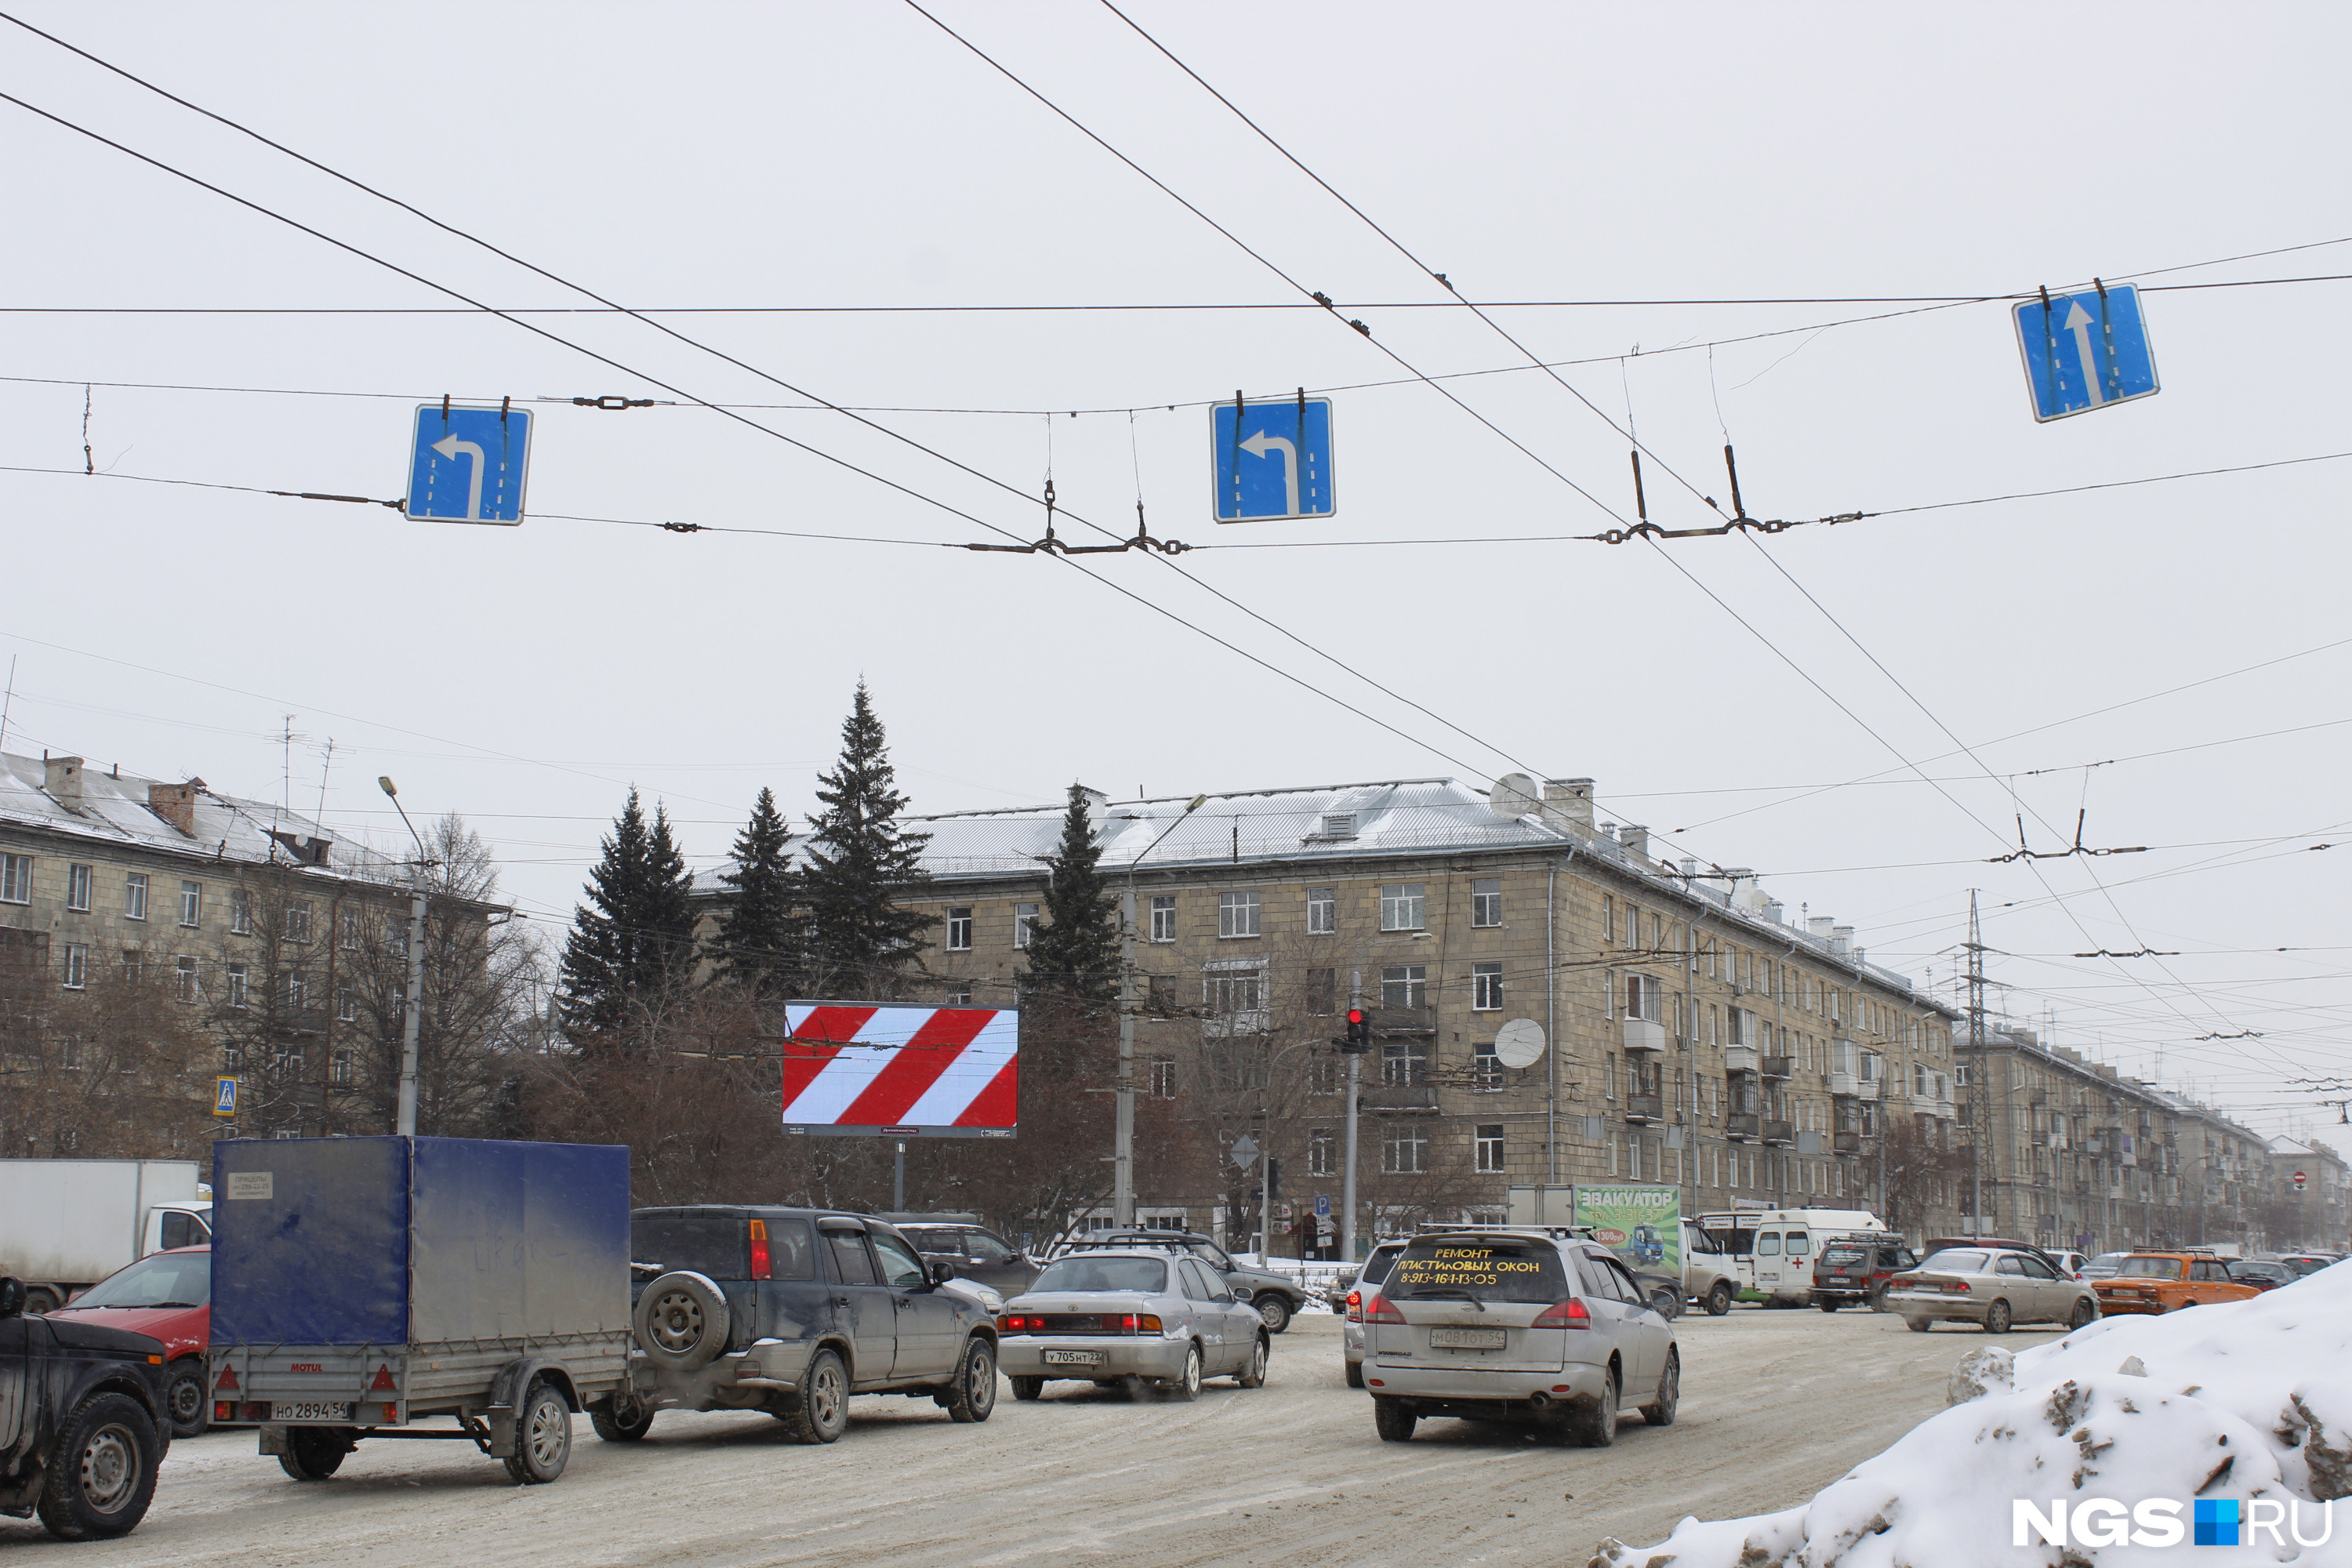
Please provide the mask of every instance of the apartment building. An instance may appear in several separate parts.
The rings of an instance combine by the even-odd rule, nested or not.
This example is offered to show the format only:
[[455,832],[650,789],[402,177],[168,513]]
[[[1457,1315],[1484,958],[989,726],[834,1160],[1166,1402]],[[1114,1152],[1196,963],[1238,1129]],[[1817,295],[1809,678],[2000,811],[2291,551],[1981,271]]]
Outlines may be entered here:
[[[1981,1221],[1984,1234],[2021,1234],[2048,1247],[2095,1252],[2140,1246],[2219,1244],[2262,1245],[2273,1167],[2267,1140],[2207,1106],[2087,1059],[2073,1049],[2044,1043],[2030,1029],[2009,1026],[1988,1029],[1980,1052],[1961,1031],[1959,1119],[1965,1143],[1983,1150]],[[1991,1130],[1980,1144],[1969,1133],[1979,1124]]]
[[[394,865],[278,806],[220,795],[197,779],[171,783],[90,766],[82,757],[0,755],[0,1153],[194,1152],[214,1136],[314,1133],[339,1129],[336,1104],[352,1088],[360,1038],[379,1037],[400,998],[385,992],[383,935],[400,942],[406,905]],[[239,1117],[214,1118],[217,1077],[239,1079]]]
[[2265,1205],[2266,1243],[2274,1248],[2311,1247],[2340,1252],[2352,1246],[2352,1173],[2340,1154],[2316,1138],[2273,1137],[2266,1147],[2271,1200]]
[[[1849,929],[1824,918],[1794,922],[1748,872],[1654,858],[1644,830],[1595,825],[1591,779],[1514,779],[1486,794],[1447,779],[1417,779],[1123,802],[1091,796],[1105,873],[1134,897],[1144,1014],[1137,1026],[1141,1084],[1223,1147],[1244,1132],[1282,1162],[1282,1194],[1296,1215],[1340,1193],[1344,1060],[1328,1047],[1351,1001],[1370,1009],[1376,1044],[1363,1064],[1360,1233],[1427,1217],[1500,1215],[1510,1185],[1637,1179],[1683,1186],[1686,1211],[1804,1203],[1878,1206],[1887,1143],[1948,1150],[1956,1119],[1951,1011],[1904,976],[1870,963]],[[930,881],[908,900],[938,917],[928,960],[940,1000],[1013,1003],[1064,808],[1045,806],[925,817]],[[1167,1223],[1238,1224],[1255,1179],[1234,1173],[1231,1191],[1191,1191],[1139,1169],[1140,1212]],[[1942,1179],[1911,1194],[1921,1230],[1957,1222],[1956,1190]],[[1496,1038],[1513,1022],[1538,1032],[1542,1054],[1520,1066]],[[697,888],[711,921],[726,890],[711,877]]]

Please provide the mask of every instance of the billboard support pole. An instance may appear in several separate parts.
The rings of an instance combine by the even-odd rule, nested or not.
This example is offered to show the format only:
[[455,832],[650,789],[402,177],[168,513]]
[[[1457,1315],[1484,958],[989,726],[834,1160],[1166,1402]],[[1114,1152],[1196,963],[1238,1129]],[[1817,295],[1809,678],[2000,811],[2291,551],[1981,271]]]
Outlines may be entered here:
[[905,1184],[906,1142],[902,1139],[895,1142],[893,1199],[893,1213],[905,1212]]
[[1133,1066],[1135,1037],[1136,976],[1134,948],[1136,923],[1136,900],[1130,873],[1129,884],[1121,894],[1121,957],[1116,1089],[1113,1215],[1114,1225],[1124,1229],[1134,1225],[1134,1096]]

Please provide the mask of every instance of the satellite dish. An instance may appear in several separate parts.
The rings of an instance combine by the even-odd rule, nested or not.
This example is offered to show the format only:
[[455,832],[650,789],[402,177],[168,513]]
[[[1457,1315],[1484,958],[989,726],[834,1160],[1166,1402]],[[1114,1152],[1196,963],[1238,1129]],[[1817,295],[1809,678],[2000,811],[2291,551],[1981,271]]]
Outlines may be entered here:
[[1524,773],[1509,773],[1496,780],[1489,795],[1490,809],[1498,816],[1514,821],[1540,810],[1541,800],[1537,781]]
[[1543,1055],[1546,1046],[1544,1028],[1532,1019],[1520,1018],[1508,1021],[1498,1030],[1495,1043],[1495,1058],[1502,1066],[1515,1069],[1523,1069],[1535,1064]]

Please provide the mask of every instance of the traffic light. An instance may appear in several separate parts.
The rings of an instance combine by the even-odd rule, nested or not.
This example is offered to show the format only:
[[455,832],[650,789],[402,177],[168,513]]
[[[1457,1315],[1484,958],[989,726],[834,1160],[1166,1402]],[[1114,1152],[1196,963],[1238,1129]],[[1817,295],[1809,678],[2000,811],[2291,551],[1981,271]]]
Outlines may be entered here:
[[1369,1017],[1365,1010],[1360,1007],[1350,1007],[1346,1013],[1346,1036],[1342,1049],[1360,1054],[1369,1049],[1370,1043],[1370,1026]]
[[1282,1201],[1282,1163],[1280,1160],[1269,1157],[1266,1177],[1267,1185],[1265,1194],[1268,1200],[1277,1202]]

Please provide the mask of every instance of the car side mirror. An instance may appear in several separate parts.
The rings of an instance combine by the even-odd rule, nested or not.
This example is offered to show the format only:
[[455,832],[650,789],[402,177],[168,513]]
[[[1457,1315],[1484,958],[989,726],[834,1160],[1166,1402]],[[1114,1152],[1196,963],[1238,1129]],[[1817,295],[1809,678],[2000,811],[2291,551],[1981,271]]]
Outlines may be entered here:
[[1247,1302],[1253,1299],[1253,1291],[1247,1286],[1233,1286],[1230,1292],[1232,1300],[1237,1302]]
[[0,1320],[15,1318],[22,1314],[26,1298],[26,1289],[21,1279],[12,1277],[0,1277]]
[[928,1264],[930,1281],[934,1286],[946,1284],[957,1277],[957,1270],[954,1264],[944,1259],[934,1259]]

